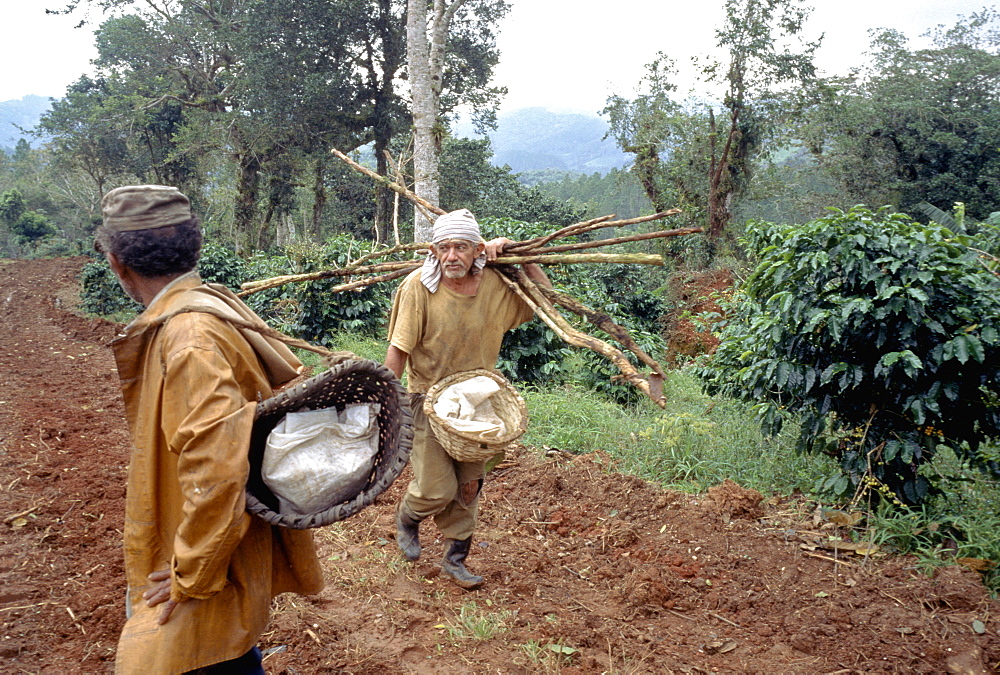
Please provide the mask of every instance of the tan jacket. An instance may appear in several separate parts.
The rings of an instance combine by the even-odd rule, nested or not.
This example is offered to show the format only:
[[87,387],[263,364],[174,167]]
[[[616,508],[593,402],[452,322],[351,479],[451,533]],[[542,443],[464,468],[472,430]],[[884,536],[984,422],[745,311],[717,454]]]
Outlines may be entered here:
[[[113,342],[133,446],[128,475],[124,536],[125,566],[132,614],[122,632],[116,657],[116,673],[180,673],[240,656],[253,647],[266,626],[271,599],[281,592],[315,593],[323,587],[322,575],[310,532],[273,527],[245,512],[245,487],[249,470],[247,451],[257,400],[271,396],[272,387],[293,378],[301,364],[285,346],[247,330],[245,334],[220,318],[201,312],[178,313],[164,323],[163,318],[187,307],[210,307],[238,318],[259,320],[236,296],[221,286],[203,285],[194,273],[176,280],[156,297],[146,311],[126,328],[125,336]],[[148,573],[166,569],[172,570],[171,598],[179,603],[164,626],[156,625],[161,606],[148,608],[140,595],[149,586]]]

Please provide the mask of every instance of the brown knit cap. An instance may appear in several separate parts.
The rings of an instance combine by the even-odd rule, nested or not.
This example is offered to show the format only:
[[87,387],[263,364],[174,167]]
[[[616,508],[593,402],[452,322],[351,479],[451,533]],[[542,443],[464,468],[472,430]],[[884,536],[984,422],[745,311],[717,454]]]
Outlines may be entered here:
[[110,191],[102,199],[103,226],[112,231],[133,231],[159,228],[177,224],[192,218],[189,199],[176,188],[158,185],[122,186]]

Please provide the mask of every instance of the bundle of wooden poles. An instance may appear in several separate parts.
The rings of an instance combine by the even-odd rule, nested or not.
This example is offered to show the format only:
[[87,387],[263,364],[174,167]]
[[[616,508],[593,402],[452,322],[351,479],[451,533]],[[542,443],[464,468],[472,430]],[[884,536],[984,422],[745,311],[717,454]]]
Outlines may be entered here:
[[[657,238],[674,237],[703,232],[702,228],[683,228],[555,245],[551,242],[599,230],[659,220],[681,213],[677,208],[647,216],[615,221],[611,215],[570,225],[544,236],[508,244],[498,259],[487,264],[496,269],[511,289],[529,305],[546,325],[568,344],[597,352],[611,361],[621,373],[619,377],[626,380],[661,407],[666,406],[662,391],[664,371],[658,362],[643,351],[630,336],[628,330],[614,322],[607,314],[590,309],[566,294],[535,284],[514,265],[530,263],[545,265],[589,263],[663,264],[662,256],[645,254],[579,253],[583,250]],[[425,242],[399,245],[372,252],[341,268],[302,274],[281,276],[243,284],[238,295],[243,296],[290,283],[339,278],[346,282],[327,289],[332,293],[347,291],[403,277],[422,266],[423,259],[383,262],[374,261],[407,252],[426,252],[431,244]],[[333,150],[334,154],[358,171],[412,201],[417,208],[425,213],[440,215],[445,211],[420,198],[405,187],[355,162],[339,151]],[[648,376],[641,375],[621,350],[602,340],[576,329],[561,315],[557,305],[583,317],[619,343],[651,371]]]

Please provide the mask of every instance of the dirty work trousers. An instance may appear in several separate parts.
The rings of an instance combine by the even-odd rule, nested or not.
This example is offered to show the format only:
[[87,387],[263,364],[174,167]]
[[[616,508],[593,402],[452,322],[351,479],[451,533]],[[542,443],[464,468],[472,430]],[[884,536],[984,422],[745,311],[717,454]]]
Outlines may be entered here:
[[412,396],[414,434],[411,455],[411,466],[413,478],[403,499],[405,506],[420,519],[431,517],[443,535],[449,539],[463,540],[472,536],[477,520],[479,494],[485,474],[485,462],[460,462],[453,459],[437,440],[423,411],[423,396]]

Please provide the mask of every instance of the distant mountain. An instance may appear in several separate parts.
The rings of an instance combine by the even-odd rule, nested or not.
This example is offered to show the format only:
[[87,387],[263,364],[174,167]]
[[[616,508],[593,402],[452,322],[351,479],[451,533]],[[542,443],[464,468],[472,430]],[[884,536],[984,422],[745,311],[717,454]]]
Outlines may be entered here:
[[[492,161],[496,166],[509,165],[515,173],[534,170],[553,169],[591,174],[596,172],[604,174],[615,168],[620,168],[630,164],[630,158],[618,148],[613,140],[602,140],[608,128],[606,122],[599,117],[575,113],[555,113],[543,108],[524,108],[499,115],[497,130],[488,133],[495,154]],[[455,134],[460,137],[479,138],[467,121],[456,125]]]
[[[630,157],[619,150],[614,140],[602,140],[607,130],[607,123],[597,116],[575,113],[555,113],[542,108],[524,108],[499,115],[497,131],[488,133],[494,150],[493,164],[498,166],[509,165],[514,172],[553,170],[560,172],[596,173],[605,174],[614,168],[621,168],[630,164]],[[49,110],[52,101],[46,97],[28,95],[21,99],[0,102],[0,148],[11,152],[20,138],[25,138],[35,146],[39,141],[22,132],[18,128],[31,129],[37,124],[42,114]],[[474,133],[471,123],[461,121],[455,128],[456,136],[473,138],[482,137]]]
[[9,153],[13,150],[19,139],[24,138],[34,145],[38,143],[36,139],[21,131],[18,127],[29,130],[37,124],[42,114],[49,110],[51,103],[50,98],[34,95],[28,95],[19,100],[11,100],[0,103],[0,147]]

